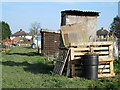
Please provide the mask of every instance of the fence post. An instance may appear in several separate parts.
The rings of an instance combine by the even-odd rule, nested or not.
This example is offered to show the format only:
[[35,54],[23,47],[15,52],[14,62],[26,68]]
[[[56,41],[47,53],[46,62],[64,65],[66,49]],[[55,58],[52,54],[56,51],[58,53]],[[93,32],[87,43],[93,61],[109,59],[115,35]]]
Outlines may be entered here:
[[70,48],[71,50],[70,54],[71,58],[71,60],[74,60],[74,48]]
[[112,57],[113,57],[113,45],[110,45],[109,48],[109,56]]

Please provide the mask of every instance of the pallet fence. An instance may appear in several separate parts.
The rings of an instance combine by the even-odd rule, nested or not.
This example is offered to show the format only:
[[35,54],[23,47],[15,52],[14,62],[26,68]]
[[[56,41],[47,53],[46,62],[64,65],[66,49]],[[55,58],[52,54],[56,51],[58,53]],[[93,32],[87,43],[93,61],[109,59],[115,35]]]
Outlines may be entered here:
[[[73,43],[70,45],[74,47],[72,48],[71,49],[71,60],[74,60],[79,59],[84,55],[87,53],[91,52],[95,53],[99,55],[99,59],[98,72],[98,78],[105,77],[111,77],[115,76],[115,74],[113,70],[113,63],[114,59],[113,54],[113,42],[109,41],[105,42],[93,42],[77,43]],[[73,75],[75,75],[74,72],[78,72],[77,73],[81,70],[77,70],[74,68],[76,68],[74,64],[72,68]],[[77,46],[77,48],[73,48],[75,47]]]
[[[64,67],[65,67],[65,65],[68,65],[68,63],[71,63],[71,67],[70,67],[69,69],[66,70],[70,70],[70,68],[71,68],[71,73],[73,78],[74,76],[83,76],[83,73],[82,73],[82,65],[81,65],[81,59],[83,55],[84,55],[90,52],[92,52],[95,53],[99,55],[99,65],[98,65],[98,78],[102,78],[102,77],[114,77],[115,76],[114,70],[113,70],[113,61],[114,61],[114,57],[113,57],[113,42],[112,41],[104,41],[104,42],[84,42],[84,43],[83,42],[79,42],[79,43],[71,43],[69,48],[66,49],[66,52],[69,50],[70,50],[70,54],[67,55],[65,52],[65,49],[64,52],[62,52],[63,51],[63,49],[60,49],[60,54],[59,57],[64,57],[64,58],[60,58],[58,59],[59,60],[59,64],[58,61],[57,62],[55,66],[53,71],[54,71],[54,73],[58,74],[58,73],[56,73],[55,71],[58,70],[59,72],[60,70],[58,70],[58,68],[60,68],[60,66],[59,65],[60,65],[60,62],[64,61],[64,67],[62,68],[62,71],[63,71],[63,68],[65,69]],[[68,61],[65,61],[65,60],[67,60],[67,59],[64,59],[68,57],[68,55],[70,56],[70,59],[68,59]],[[60,73],[61,76],[63,72]],[[65,62],[67,62],[67,64],[65,64]],[[66,72],[67,73],[67,71]],[[57,68],[57,69],[56,69]],[[67,76],[68,76],[68,75]]]

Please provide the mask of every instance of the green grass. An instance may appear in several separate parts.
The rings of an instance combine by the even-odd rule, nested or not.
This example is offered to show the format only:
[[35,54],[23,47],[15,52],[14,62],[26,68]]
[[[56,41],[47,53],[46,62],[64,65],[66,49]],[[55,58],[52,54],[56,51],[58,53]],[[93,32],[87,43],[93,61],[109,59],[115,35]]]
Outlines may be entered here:
[[119,87],[120,89],[120,85],[118,85],[118,81],[120,80],[120,77],[112,78],[107,78],[109,79],[104,78],[100,80],[95,81],[91,80],[89,80],[82,78],[70,78],[63,76],[53,75],[55,74],[49,72],[52,71],[54,66],[50,64],[50,65],[45,62],[45,57],[44,57],[37,55],[36,51],[30,48],[31,47],[22,46],[20,47],[15,47],[11,50],[6,53],[2,53],[2,87],[5,88],[92,88],[117,88]]

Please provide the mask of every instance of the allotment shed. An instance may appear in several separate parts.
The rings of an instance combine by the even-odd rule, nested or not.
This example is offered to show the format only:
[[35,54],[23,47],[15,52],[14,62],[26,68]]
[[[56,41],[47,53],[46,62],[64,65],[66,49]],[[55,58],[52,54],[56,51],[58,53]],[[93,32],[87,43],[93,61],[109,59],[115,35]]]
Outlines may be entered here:
[[76,28],[80,30],[78,31],[82,31],[80,26],[79,23],[82,24],[84,25],[80,25],[86,27],[86,29],[88,37],[88,41],[96,41],[96,37],[97,25],[97,16],[99,16],[99,12],[84,11],[76,10],[64,10],[66,11],[61,11],[61,26],[69,25],[73,24],[78,24],[78,26],[76,25]]
[[42,29],[41,32],[41,55],[44,56],[52,55],[58,53],[59,53],[59,49],[60,39],[60,31],[59,30],[57,31],[45,29]]

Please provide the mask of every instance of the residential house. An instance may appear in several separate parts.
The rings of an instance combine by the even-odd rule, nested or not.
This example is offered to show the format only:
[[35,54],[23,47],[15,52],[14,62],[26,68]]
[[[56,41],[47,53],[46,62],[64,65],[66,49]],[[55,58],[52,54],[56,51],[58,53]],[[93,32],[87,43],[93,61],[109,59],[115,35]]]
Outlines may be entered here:
[[30,40],[31,38],[32,40],[32,35],[31,35],[27,33],[21,29],[19,29],[21,30],[11,35],[10,38],[12,40],[17,37],[23,37]]
[[97,40],[102,41],[106,41],[109,34],[109,32],[105,29],[103,27],[97,31]]
[[32,35],[31,35],[27,33],[21,29],[19,29],[21,30],[11,35],[10,38],[11,40],[15,40],[16,42],[23,41],[23,39],[26,39],[31,40],[32,39]]

